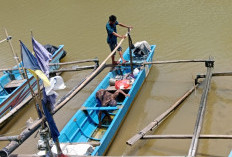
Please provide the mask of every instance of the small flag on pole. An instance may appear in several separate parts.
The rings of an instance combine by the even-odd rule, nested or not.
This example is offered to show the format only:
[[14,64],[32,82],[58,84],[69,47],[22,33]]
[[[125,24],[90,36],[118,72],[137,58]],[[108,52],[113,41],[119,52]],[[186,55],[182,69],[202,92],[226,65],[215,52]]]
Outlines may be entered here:
[[23,67],[29,70],[34,77],[37,78],[37,77],[41,78],[43,82],[45,87],[46,87],[50,86],[50,82],[47,77],[41,70],[37,60],[35,57],[22,42],[23,41],[20,41],[21,49],[21,55]]
[[39,65],[41,70],[42,70],[48,78],[49,75],[49,62],[52,58],[52,55],[45,49],[43,45],[42,45],[33,38],[32,37],[32,41],[33,49],[35,53],[35,55],[38,61],[38,65]]

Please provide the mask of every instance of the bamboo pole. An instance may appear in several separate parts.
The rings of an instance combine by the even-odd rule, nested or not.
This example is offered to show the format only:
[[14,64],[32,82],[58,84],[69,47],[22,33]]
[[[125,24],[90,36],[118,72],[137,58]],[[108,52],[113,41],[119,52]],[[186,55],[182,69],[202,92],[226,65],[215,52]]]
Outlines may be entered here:
[[90,65],[92,66],[86,66],[78,67],[71,69],[62,69],[50,71],[49,73],[53,73],[64,72],[68,72],[79,71],[93,69],[95,68],[95,65]]
[[215,61],[208,60],[198,59],[194,59],[192,60],[175,60],[163,61],[159,61],[149,62],[143,63],[143,65],[152,64],[162,64],[177,63],[184,63],[199,62],[210,62],[208,61],[213,62]]
[[[146,135],[141,138],[142,139],[190,139],[194,136],[192,135]],[[202,139],[232,139],[232,135],[200,135],[199,138]]]
[[128,43],[129,47],[130,60],[131,74],[133,74],[133,60],[131,46],[132,48],[132,43],[130,35],[130,28],[128,28],[128,39],[129,45]]
[[[215,72],[217,73],[212,73],[212,77],[215,76],[232,76],[232,72]],[[204,74],[201,74],[197,75],[197,78],[204,78],[207,76]]]
[[[11,40],[10,40],[6,40],[10,42],[9,43],[11,50],[13,54],[13,56],[16,62],[16,65],[18,69],[20,74],[21,74],[22,78],[24,78],[23,72],[22,74],[20,67],[18,66],[21,64],[19,60],[19,58],[15,52],[13,46],[11,42]],[[7,39],[9,38],[7,37],[9,37],[6,29],[5,28],[5,32]],[[9,39],[11,39],[10,37]],[[22,68],[22,65],[21,66]]]
[[[194,59],[192,60],[175,60],[159,61],[148,62],[142,63],[133,63],[133,65],[143,65],[158,64],[164,64],[179,63],[193,63],[206,62],[204,63],[209,62],[213,62],[215,61],[206,60],[198,59]],[[125,66],[129,66],[131,64],[129,63],[125,63],[123,64],[119,64],[115,66],[123,66],[121,65]],[[107,64],[106,67],[111,67],[116,65],[111,64]]]
[[[99,66],[84,82],[76,89],[75,90],[71,95],[64,100],[63,101],[63,102],[59,104],[59,105],[55,107],[54,112],[54,113],[56,112],[63,106],[73,97],[83,88],[97,75],[105,68],[106,62],[110,57],[114,55],[114,54],[118,48],[122,43],[125,39],[124,38],[122,39],[121,40],[115,48],[108,56]],[[126,35],[124,36],[127,36],[127,32]]]
[[[57,106],[55,108],[52,112],[52,114],[54,114],[60,109],[70,100],[93,79],[105,68],[106,62],[115,52],[122,43],[124,40],[125,39],[121,39],[121,40],[114,50],[113,50],[110,54],[101,64],[96,70],[92,72],[90,76],[83,80],[83,82],[76,87],[65,96],[56,103]],[[23,135],[23,138],[22,138],[20,143],[18,142],[13,141],[1,150],[0,149],[0,154],[3,153],[8,155],[9,154],[13,152],[16,148],[20,146],[22,142],[23,142],[35,132],[40,126],[43,120],[45,120],[45,118],[43,117],[35,122],[28,128],[27,128],[19,135]],[[127,34],[126,35],[127,37]]]
[[[178,63],[186,63],[201,62],[207,62],[210,60],[193,59],[195,60],[177,60],[161,61],[148,62],[144,63],[133,63],[133,65],[141,65],[156,64],[163,64]],[[62,63],[50,63],[49,66],[64,65],[79,63],[84,62],[89,60],[84,60],[82,61],[77,61]],[[104,66],[109,67],[114,66],[118,66],[125,65],[123,66],[130,65],[130,63],[125,63],[123,64],[115,65],[111,64],[107,64]],[[0,69],[0,71],[6,71],[15,70],[17,69]],[[231,73],[232,76],[232,72],[228,72],[226,73]],[[219,74],[215,74],[215,76],[217,75]],[[91,61],[90,59],[89,61]]]
[[93,62],[98,62],[100,61],[96,58],[97,59],[90,59],[78,61],[67,62],[57,63],[49,63],[49,66],[54,66],[63,65],[67,65],[80,63]]
[[170,108],[168,109],[154,120],[154,121],[149,124],[137,134],[131,138],[126,142],[128,145],[132,145],[140,139],[149,131],[154,129],[166,118],[183,102],[199,85],[200,84],[198,84],[194,86],[189,90],[180,98],[179,98],[177,102],[170,106]]
[[[64,72],[80,71],[82,70],[93,69],[97,66],[93,65],[89,65],[91,66],[85,66],[77,67],[73,69],[63,69],[50,71],[49,73]],[[12,71],[17,70],[19,69],[6,68],[4,69],[0,69],[0,72],[8,71]]]
[[20,141],[21,137],[22,136],[17,135],[15,136],[8,136],[0,137],[0,141]]
[[201,99],[198,113],[196,122],[194,131],[192,140],[188,154],[188,156],[190,156],[195,157],[196,155],[197,150],[198,146],[198,143],[203,122],[204,115],[206,107],[208,92],[209,92],[210,84],[212,76],[212,74],[213,66],[208,66],[206,75],[205,84],[203,92]]
[[13,38],[10,36],[9,37],[0,41],[0,43],[2,43],[11,39]]

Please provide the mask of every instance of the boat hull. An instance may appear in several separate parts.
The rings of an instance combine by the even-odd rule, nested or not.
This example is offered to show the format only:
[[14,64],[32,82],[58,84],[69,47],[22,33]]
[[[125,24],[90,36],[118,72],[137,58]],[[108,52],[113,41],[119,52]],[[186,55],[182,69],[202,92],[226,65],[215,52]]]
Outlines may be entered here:
[[[37,85],[36,80],[28,71],[28,81],[27,80],[23,80],[18,70],[14,70],[11,74],[7,72],[0,78],[1,83],[0,100],[0,126],[4,124],[8,118],[9,117],[13,115],[14,113],[9,114],[10,111],[23,102],[24,104],[20,106],[22,106],[26,104],[26,103],[24,100],[30,96],[31,94],[28,83],[29,81],[35,92],[37,89]],[[6,86],[10,81],[10,75],[13,75],[15,79],[15,80],[19,80],[24,81],[17,87],[11,89],[10,93],[6,91],[10,89],[6,89],[3,87]],[[53,54],[52,58],[51,63],[59,63],[59,61],[64,52],[63,47],[63,45],[60,45],[57,51]],[[55,67],[51,67],[50,70],[58,69],[60,67],[58,66],[53,66]],[[42,85],[42,81],[40,79],[40,85]],[[27,102],[30,100],[29,98]]]
[[[130,97],[126,97],[121,103],[120,101],[120,107],[114,115],[113,119],[109,126],[108,125],[104,131],[104,128],[101,134],[97,139],[96,132],[102,129],[97,128],[98,120],[98,111],[94,110],[83,111],[82,109],[78,110],[76,113],[67,124],[60,133],[59,140],[62,143],[77,143],[82,142],[82,143],[94,141],[99,141],[100,145],[95,147],[91,155],[95,156],[99,156],[104,155],[112,141],[118,130],[130,107],[131,107],[132,103],[149,72],[151,65],[147,65],[143,66],[136,66],[141,69],[129,91]],[[97,87],[82,106],[82,108],[96,108],[97,104],[95,96],[97,91],[101,89],[106,89],[110,86],[109,83],[111,78],[115,77],[116,74],[110,71],[107,75]],[[156,45],[151,45],[151,51],[145,61],[146,62],[152,61],[153,56]],[[123,73],[130,73],[130,66],[120,67],[124,68]],[[129,61],[129,50],[127,49],[124,54],[124,58]]]

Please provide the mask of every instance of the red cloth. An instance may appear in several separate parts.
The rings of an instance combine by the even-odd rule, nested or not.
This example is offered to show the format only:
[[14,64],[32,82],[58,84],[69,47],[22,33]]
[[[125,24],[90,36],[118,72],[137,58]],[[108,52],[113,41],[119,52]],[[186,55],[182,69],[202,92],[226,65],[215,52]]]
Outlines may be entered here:
[[127,89],[130,85],[130,81],[125,79],[126,80],[120,80],[115,82],[115,88],[118,89]]

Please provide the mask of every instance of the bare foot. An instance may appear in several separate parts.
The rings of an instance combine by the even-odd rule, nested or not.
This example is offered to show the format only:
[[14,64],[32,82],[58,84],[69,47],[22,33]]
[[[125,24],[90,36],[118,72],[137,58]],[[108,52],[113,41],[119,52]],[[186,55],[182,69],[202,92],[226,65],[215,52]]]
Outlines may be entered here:
[[128,61],[125,60],[124,59],[122,63],[124,64]]

